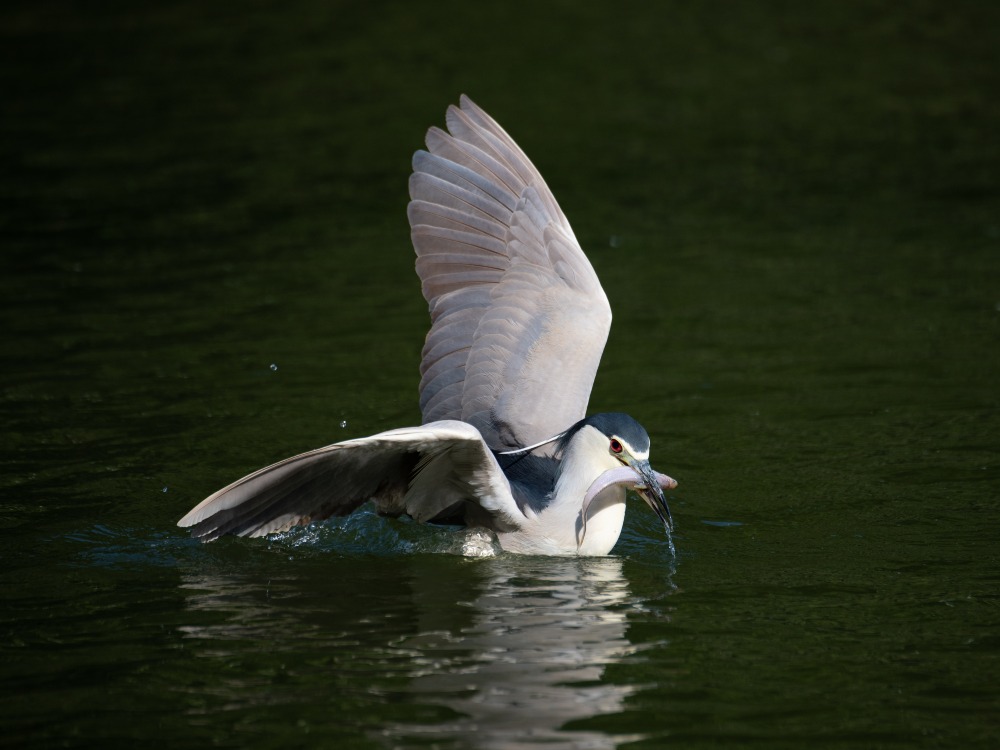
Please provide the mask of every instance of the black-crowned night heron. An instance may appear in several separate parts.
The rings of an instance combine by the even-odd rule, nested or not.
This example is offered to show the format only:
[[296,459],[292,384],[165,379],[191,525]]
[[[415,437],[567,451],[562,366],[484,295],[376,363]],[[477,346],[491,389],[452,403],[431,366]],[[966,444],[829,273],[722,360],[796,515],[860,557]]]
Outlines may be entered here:
[[676,481],[651,469],[649,435],[637,421],[622,412],[583,416],[611,323],[611,309],[597,277],[544,179],[509,135],[481,109],[465,96],[447,111],[448,133],[431,127],[423,150],[414,154],[408,212],[419,277],[432,319],[421,362],[420,403],[424,424],[341,442],[293,457],[254,472],[208,497],[178,522],[206,542],[227,534],[255,537],[353,511],[370,499],[384,516],[408,515],[420,522],[460,523],[493,531],[504,550],[529,554],[604,555],[616,544],[624,521],[626,491],[632,489],[642,496],[670,532],[673,522],[662,490],[676,488]]

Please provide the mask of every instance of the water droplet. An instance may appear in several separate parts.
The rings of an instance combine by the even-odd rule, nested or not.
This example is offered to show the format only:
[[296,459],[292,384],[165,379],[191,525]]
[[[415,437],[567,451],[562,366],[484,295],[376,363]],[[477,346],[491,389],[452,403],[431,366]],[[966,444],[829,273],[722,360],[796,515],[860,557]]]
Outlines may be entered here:
[[165,485],[162,489],[162,492],[165,493],[168,491],[168,487],[166,486]]
[[612,235],[609,239],[609,246],[612,248],[618,248],[620,245],[620,239],[618,235]]
[[340,423],[340,427],[342,428],[346,428],[347,424],[347,422],[346,420],[342,420]]
[[276,364],[274,363],[273,363],[270,365],[270,369],[273,371],[277,371],[278,368]]

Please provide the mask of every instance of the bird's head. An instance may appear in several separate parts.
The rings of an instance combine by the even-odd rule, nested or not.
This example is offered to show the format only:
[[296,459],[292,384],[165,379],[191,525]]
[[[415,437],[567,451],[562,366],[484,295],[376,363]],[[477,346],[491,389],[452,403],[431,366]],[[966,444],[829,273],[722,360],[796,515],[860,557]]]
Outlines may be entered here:
[[657,515],[668,532],[673,528],[672,517],[662,489],[673,489],[678,485],[672,478],[654,471],[649,462],[650,440],[647,432],[635,419],[625,413],[603,413],[588,417],[574,425],[560,438],[559,447],[568,463],[578,466],[579,461],[589,467],[599,467],[604,470],[591,484],[584,498],[582,513],[585,525],[588,505],[601,491],[613,485],[623,485],[639,494]]

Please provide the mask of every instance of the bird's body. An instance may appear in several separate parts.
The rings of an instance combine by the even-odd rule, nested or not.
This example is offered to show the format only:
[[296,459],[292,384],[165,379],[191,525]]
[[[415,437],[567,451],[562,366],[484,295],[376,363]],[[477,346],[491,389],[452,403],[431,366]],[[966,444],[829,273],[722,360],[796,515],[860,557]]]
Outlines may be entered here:
[[416,152],[408,213],[419,274],[432,319],[421,362],[420,402],[425,424],[343,442],[296,456],[250,474],[207,498],[178,522],[207,542],[226,534],[258,536],[352,511],[370,499],[384,516],[408,515],[420,522],[458,522],[492,531],[505,551],[531,554],[605,555],[618,540],[624,519],[626,489],[636,489],[670,529],[670,515],[661,490],[677,484],[649,467],[649,437],[637,421],[620,412],[583,417],[611,320],[610,306],[597,278],[543,178],[507,133],[466,97],[448,112],[449,134],[432,127],[427,136],[428,151]]

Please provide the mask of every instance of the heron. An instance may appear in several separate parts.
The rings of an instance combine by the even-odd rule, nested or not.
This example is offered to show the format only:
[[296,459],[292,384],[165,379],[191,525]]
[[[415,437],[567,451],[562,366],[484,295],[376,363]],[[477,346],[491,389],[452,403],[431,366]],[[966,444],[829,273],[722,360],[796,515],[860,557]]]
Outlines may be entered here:
[[446,113],[447,131],[433,126],[413,158],[407,210],[422,292],[428,304],[431,324],[421,355],[419,394],[422,424],[344,441],[299,454],[249,474],[209,496],[177,522],[195,537],[208,542],[225,535],[258,537],[350,513],[372,500],[379,515],[489,530],[506,553],[595,556],[610,554],[623,529],[627,492],[637,492],[657,515],[669,539],[674,523],[663,491],[676,488],[676,480],[651,468],[649,434],[632,416],[618,412],[586,415],[590,394],[612,321],[609,301],[569,222],[537,169],[518,145],[492,117],[464,95]]

